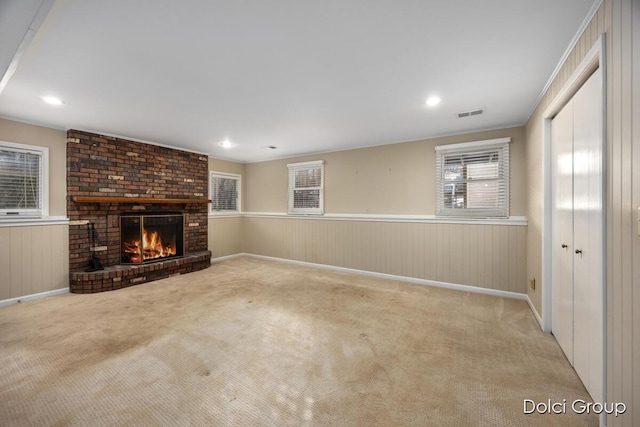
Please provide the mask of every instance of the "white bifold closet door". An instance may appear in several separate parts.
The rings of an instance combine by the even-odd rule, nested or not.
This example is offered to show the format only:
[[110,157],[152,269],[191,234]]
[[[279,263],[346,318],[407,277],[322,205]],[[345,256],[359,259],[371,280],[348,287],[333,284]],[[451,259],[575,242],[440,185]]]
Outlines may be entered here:
[[552,124],[552,233],[552,257],[551,261],[552,275],[552,332],[569,361],[573,364],[574,314],[573,241],[573,99],[554,117]]
[[603,369],[604,279],[603,193],[602,84],[601,73],[598,68],[552,121],[552,285],[552,332],[595,402],[602,402],[603,392]]

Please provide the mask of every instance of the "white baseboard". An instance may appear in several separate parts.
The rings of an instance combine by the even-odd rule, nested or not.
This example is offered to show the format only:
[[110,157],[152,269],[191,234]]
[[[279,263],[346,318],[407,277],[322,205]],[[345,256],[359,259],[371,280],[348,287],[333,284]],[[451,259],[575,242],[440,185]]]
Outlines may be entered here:
[[388,279],[424,285],[469,292],[484,294],[515,299],[523,300],[527,299],[527,295],[518,293],[477,287],[473,286],[449,283],[403,276],[374,272],[349,268],[293,260],[246,253],[233,256],[247,256],[262,259],[282,262],[299,265],[355,274]]
[[530,299],[528,294],[527,293],[526,298],[528,304],[541,329],[544,331],[544,328],[543,323],[541,317]]
[[67,293],[69,293],[69,288],[62,288],[59,289],[33,294],[4,300],[0,300],[0,307],[38,299]]
[[215,258],[211,258],[211,264],[222,261],[236,258],[241,256],[245,256],[249,254],[242,253],[238,253],[236,254],[229,255],[227,256],[223,256]]

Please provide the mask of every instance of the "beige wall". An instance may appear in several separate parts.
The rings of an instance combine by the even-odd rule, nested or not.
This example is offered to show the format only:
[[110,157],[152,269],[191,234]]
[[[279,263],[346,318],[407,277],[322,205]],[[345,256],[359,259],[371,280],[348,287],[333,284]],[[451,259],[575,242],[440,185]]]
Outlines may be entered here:
[[[0,246],[6,251],[0,258],[0,300],[14,298],[69,287],[68,250],[68,225],[0,226]],[[0,140],[10,142],[49,147],[49,216],[66,216],[66,132],[7,120],[0,119]]]
[[542,309],[541,290],[546,284],[542,283],[541,258],[542,251],[543,183],[542,159],[543,153],[543,112],[559,92],[599,36],[606,32],[606,130],[606,178],[607,276],[605,285],[607,302],[606,307],[607,402],[624,402],[628,411],[620,417],[607,416],[607,426],[640,426],[640,287],[640,241],[637,218],[640,201],[640,52],[640,2],[633,0],[605,0],[601,6],[525,127],[527,148],[526,152],[528,184],[527,214],[529,221],[527,241],[527,274],[536,277],[541,285],[535,291],[527,290],[538,312]]
[[286,164],[312,160],[325,160],[325,213],[398,214],[435,215],[435,146],[438,145],[506,137],[513,138],[510,146],[511,168],[511,216],[524,216],[526,211],[525,142],[524,127],[474,133],[426,140],[335,152],[264,162],[245,164],[246,205],[244,210],[248,212],[287,212],[287,188],[288,172]]
[[527,277],[536,279],[536,289],[527,288],[528,295],[538,314],[542,315],[542,290],[544,285],[542,274],[542,260],[543,204],[544,197],[543,186],[543,153],[541,144],[543,140],[543,127],[540,107],[538,108],[526,126],[527,148],[526,153],[527,167],[527,216],[528,220],[527,257]]
[[291,218],[246,217],[243,238],[245,252],[255,254],[408,277],[525,294],[526,256],[525,252],[526,226],[451,224],[416,222],[367,221]]
[[[224,216],[209,215],[208,224],[208,247],[212,252],[212,258],[218,258],[243,252],[242,245],[243,217],[237,216],[230,217]],[[245,193],[244,171],[245,165],[240,163],[217,159],[209,157],[209,171],[238,174],[241,175],[241,208],[244,209]]]
[[49,215],[54,216],[66,216],[66,132],[58,130],[1,119],[0,120],[0,140],[2,141],[48,147],[49,151]]

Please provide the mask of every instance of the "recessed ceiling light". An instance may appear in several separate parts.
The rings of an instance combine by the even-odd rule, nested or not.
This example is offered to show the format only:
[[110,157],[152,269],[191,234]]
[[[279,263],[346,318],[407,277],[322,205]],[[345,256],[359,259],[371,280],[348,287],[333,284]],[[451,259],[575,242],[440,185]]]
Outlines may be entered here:
[[234,145],[228,140],[226,140],[222,142],[221,141],[220,146],[222,146],[224,148],[230,148]]
[[426,101],[426,105],[430,106],[434,106],[440,103],[441,99],[439,97],[435,96],[430,96]]
[[63,102],[58,98],[51,96],[46,96],[41,98],[48,104],[58,106],[63,104]]

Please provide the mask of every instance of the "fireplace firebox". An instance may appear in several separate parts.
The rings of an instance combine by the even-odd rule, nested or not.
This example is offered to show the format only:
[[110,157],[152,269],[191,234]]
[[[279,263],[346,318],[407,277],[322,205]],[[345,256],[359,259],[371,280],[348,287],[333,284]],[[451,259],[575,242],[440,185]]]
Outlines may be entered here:
[[184,216],[180,214],[150,214],[136,215],[129,214],[120,216],[121,252],[121,264],[139,264],[155,262],[184,256]]

